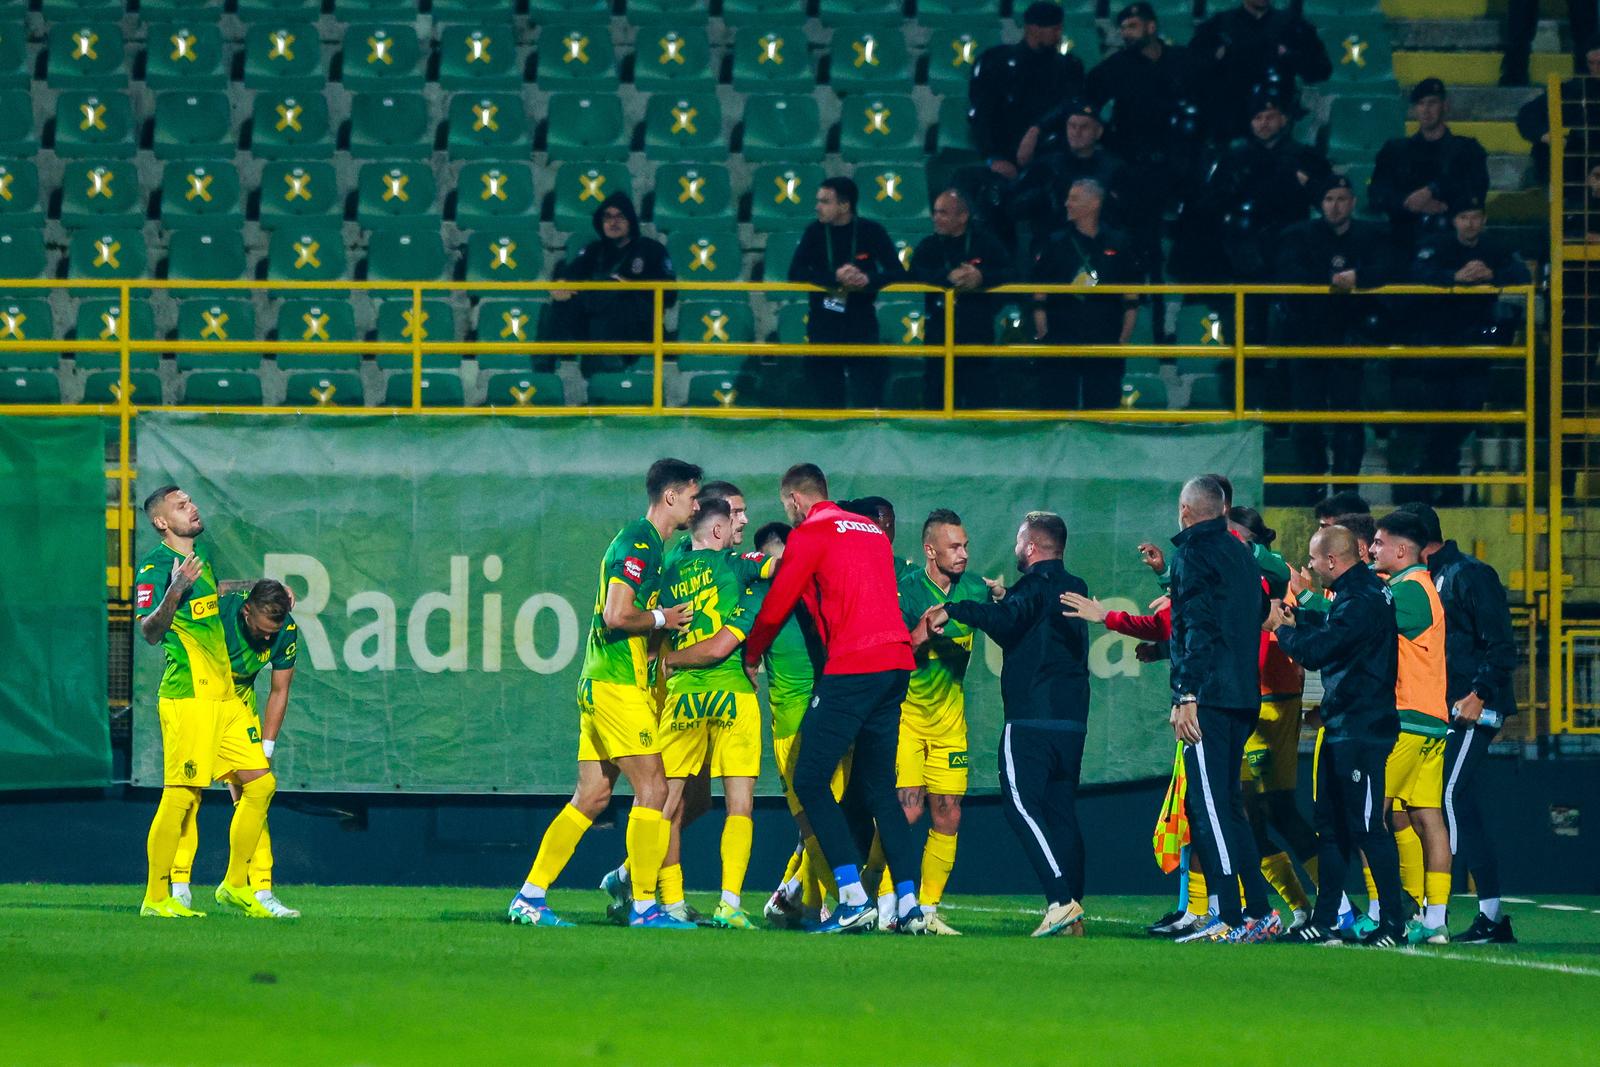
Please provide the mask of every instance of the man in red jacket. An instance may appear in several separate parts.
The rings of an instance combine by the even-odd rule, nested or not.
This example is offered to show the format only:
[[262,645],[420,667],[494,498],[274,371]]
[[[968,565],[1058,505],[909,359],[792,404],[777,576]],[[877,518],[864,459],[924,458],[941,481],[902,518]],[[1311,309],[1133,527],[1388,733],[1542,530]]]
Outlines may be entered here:
[[829,499],[825,475],[815,464],[793,466],[780,481],[780,498],[794,528],[786,545],[783,566],[778,570],[744,646],[745,663],[754,669],[797,603],[805,603],[824,647],[827,662],[801,726],[793,788],[838,883],[840,906],[819,931],[833,933],[872,929],[878,913],[861,882],[860,861],[864,843],[859,842],[829,786],[836,766],[854,745],[849,791],[875,822],[895,885],[900,933],[923,933],[926,923],[915,896],[915,878],[921,863],[895,791],[895,764],[901,706],[914,664],[909,633],[899,610],[894,559],[887,535],[872,519],[845,511]]

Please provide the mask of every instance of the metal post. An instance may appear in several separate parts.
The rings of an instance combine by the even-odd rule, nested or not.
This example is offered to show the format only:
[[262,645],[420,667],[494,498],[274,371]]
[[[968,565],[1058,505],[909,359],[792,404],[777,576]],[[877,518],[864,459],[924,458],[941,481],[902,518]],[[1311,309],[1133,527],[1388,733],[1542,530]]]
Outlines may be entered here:
[[1234,396],[1234,414],[1242,419],[1245,409],[1245,360],[1244,356],[1245,306],[1244,289],[1235,289],[1233,296],[1234,301],[1233,328],[1234,333],[1233,354],[1235,369]]
[[955,367],[954,335],[955,329],[955,310],[956,292],[952,289],[947,292],[944,303],[943,390],[943,399],[942,410],[947,415],[954,413]]
[[421,287],[412,286],[412,350],[411,411],[420,412],[422,405],[422,341],[423,333],[421,299]]
[[[1561,84],[1553,72],[1547,79],[1550,165],[1549,218],[1551,252],[1550,305],[1549,481],[1547,511],[1549,528],[1548,537],[1549,616],[1547,630],[1549,724],[1553,731],[1564,716],[1565,696],[1562,685],[1561,642],[1564,603],[1563,524],[1563,335],[1564,242],[1563,237],[1563,149],[1565,133],[1562,123]],[[1532,572],[1527,572],[1527,583],[1532,584]]]
[[131,352],[130,285],[125,282],[119,286],[119,341],[120,379],[118,395],[119,445],[117,478],[119,482],[118,533],[118,600],[127,601],[131,598],[131,557],[132,549],[131,490]]
[[663,394],[664,360],[664,331],[665,291],[661,283],[656,283],[653,288],[652,360],[653,372],[651,407],[654,414],[662,414],[664,406]]

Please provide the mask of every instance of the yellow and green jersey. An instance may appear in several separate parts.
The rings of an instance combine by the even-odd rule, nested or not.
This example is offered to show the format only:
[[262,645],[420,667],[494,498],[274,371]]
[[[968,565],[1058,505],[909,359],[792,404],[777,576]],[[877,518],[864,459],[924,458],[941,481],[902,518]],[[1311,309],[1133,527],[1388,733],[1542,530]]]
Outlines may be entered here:
[[[763,665],[767,679],[768,699],[774,739],[790,738],[797,733],[811,700],[813,686],[821,668],[822,658],[820,647],[808,635],[801,622],[804,606],[797,605],[776,636],[763,657]],[[754,588],[747,602],[748,617],[753,620],[758,613],[768,587],[763,585]]]
[[[207,548],[198,543],[193,550],[201,563],[201,573],[185,595],[162,642],[165,665],[158,693],[159,698],[224,700],[232,691],[231,673],[225,635],[220,616],[218,587]],[[134,610],[136,619],[149,616],[162,604],[170,585],[174,568],[185,556],[162,542],[141,560],[134,577]]]
[[260,671],[270,665],[274,671],[294,669],[298,652],[298,631],[292,616],[285,616],[282,627],[263,645],[256,644],[248,633],[240,611],[246,598],[244,593],[234,593],[221,597],[220,615],[223,626],[235,694],[250,707],[255,707],[255,682]]
[[[924,736],[944,736],[964,729],[964,703],[962,686],[973,648],[974,634],[971,628],[952,619],[946,622],[943,635],[934,634],[916,653],[916,663],[902,707],[902,723]],[[923,569],[904,574],[899,584],[900,607],[908,628],[913,628],[930,607],[957,601],[986,601],[989,597],[988,587],[978,578],[965,573],[953,582],[948,593],[939,589]]]
[[[663,572],[661,584],[663,605],[691,604],[694,618],[688,630],[672,635],[674,649],[686,649],[711,638],[725,628],[734,633],[742,644],[756,613],[750,607],[752,583],[771,571],[770,560],[757,553],[739,554],[717,549],[700,549],[678,556]],[[723,692],[752,693],[756,691],[742,667],[742,656],[736,652],[713,666],[675,671],[668,680],[668,693]]]
[[586,646],[581,678],[623,685],[632,685],[642,690],[649,688],[647,634],[632,635],[607,627],[604,620],[604,608],[609,588],[619,582],[632,590],[636,609],[647,610],[657,606],[664,548],[660,534],[648,519],[641,517],[624,527],[612,540],[603,558]]

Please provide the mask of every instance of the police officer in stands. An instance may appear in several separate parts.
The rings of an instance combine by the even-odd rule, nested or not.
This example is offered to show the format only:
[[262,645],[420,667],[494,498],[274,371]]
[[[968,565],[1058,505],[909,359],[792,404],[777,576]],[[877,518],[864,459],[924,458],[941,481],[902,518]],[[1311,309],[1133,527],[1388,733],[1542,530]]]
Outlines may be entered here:
[[1078,179],[1091,178],[1107,191],[1106,218],[1113,223],[1121,223],[1121,192],[1126,177],[1123,162],[1102,145],[1104,128],[1099,107],[1087,98],[1080,97],[1053,111],[1025,134],[1017,158],[1024,169],[1011,191],[1010,215],[1014,222],[1028,224],[1036,235],[1061,227],[1064,220],[1061,211],[1068,190]]
[[1447,232],[1457,206],[1470,199],[1485,200],[1489,185],[1486,151],[1477,139],[1455,135],[1448,127],[1448,96],[1442,80],[1428,77],[1411,91],[1412,113],[1419,126],[1416,135],[1388,140],[1379,152],[1369,186],[1371,207],[1389,218],[1393,237],[1406,254],[1416,249],[1421,240]]
[[1284,108],[1293,113],[1297,108],[1298,82],[1318,83],[1331,77],[1332,65],[1326,49],[1312,25],[1293,11],[1273,8],[1272,0],[1242,0],[1240,6],[1211,16],[1197,28],[1189,46],[1202,83],[1208,89],[1208,116],[1214,139],[1222,144],[1244,133],[1253,112],[1246,110],[1256,85],[1277,84]]
[[1006,179],[1015,179],[1018,173],[1016,154],[1024,134],[1047,113],[1083,92],[1085,68],[1077,56],[1061,54],[1063,14],[1060,5],[1035,1],[1023,13],[1023,38],[1015,44],[995,46],[983,52],[975,66],[969,88],[969,115],[973,141],[995,173]]

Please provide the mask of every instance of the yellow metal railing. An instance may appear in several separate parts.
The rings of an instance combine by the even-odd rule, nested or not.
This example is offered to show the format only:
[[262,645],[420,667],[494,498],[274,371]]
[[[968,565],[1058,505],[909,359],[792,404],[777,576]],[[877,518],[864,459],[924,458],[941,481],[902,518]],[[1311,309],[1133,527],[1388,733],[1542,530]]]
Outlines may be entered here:
[[1592,627],[1574,627],[1561,632],[1558,654],[1563,667],[1564,698],[1558,705],[1552,704],[1550,733],[1579,733],[1600,734],[1600,630]]

